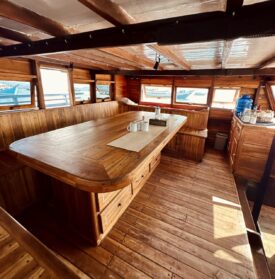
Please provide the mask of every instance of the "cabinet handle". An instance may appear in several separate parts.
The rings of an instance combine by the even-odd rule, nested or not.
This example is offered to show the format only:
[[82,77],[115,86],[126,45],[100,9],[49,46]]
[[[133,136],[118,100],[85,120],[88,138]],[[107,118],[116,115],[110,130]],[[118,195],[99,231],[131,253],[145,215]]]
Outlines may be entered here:
[[121,207],[122,204],[120,203],[119,202],[118,207]]

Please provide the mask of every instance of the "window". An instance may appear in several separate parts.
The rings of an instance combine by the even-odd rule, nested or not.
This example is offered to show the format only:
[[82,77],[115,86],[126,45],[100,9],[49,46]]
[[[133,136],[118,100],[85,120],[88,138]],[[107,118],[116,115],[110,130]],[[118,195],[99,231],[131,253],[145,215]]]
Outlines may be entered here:
[[177,87],[176,90],[176,103],[180,103],[199,104],[207,104],[207,100],[209,88],[201,88]]
[[235,108],[236,104],[236,100],[238,96],[239,91],[238,89],[218,88],[214,90],[213,100],[212,103],[212,107],[216,108],[233,109]]
[[96,86],[96,97],[97,101],[102,101],[111,100],[111,83],[105,84],[101,83],[97,83]]
[[3,107],[23,106],[30,105],[32,104],[31,91],[31,83],[26,81],[5,81],[1,80],[0,83],[0,106]]
[[41,73],[41,77],[45,103],[46,108],[55,107],[69,106],[70,104],[69,83],[69,79],[67,70],[63,69],[58,69],[42,68],[40,69]]
[[271,89],[273,94],[273,98],[275,101],[275,85],[271,85]]
[[74,87],[75,99],[76,102],[81,102],[90,101],[91,98],[90,85],[89,83],[74,83]]
[[172,86],[151,85],[144,85],[144,83],[141,87],[141,102],[153,103],[170,104],[171,104]]

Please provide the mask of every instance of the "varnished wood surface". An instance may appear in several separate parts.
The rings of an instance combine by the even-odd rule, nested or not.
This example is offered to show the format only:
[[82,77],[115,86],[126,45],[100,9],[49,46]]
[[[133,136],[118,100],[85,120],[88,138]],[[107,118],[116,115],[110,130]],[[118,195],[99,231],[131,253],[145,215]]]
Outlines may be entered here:
[[253,125],[244,123],[238,118],[235,115],[232,122],[231,133],[228,147],[231,164],[232,169],[235,174],[247,179],[259,182],[263,174],[264,169],[268,156],[273,138],[275,135],[275,126]]
[[93,247],[78,238],[65,226],[61,226],[62,220],[58,219],[55,212],[32,210],[22,218],[23,223],[49,247],[93,278],[183,278],[188,279],[221,278],[229,279],[234,278],[251,279],[255,278],[251,253],[234,181],[227,162],[223,156],[218,153],[207,152],[202,163],[195,163],[163,156],[160,164],[137,196],[99,247]]
[[70,268],[59,259],[55,254],[23,227],[0,207],[0,278],[34,278],[70,278],[74,279],[82,278],[89,278],[75,267]]
[[95,192],[103,192],[112,191],[129,185],[132,181],[136,169],[161,151],[164,147],[178,131],[186,121],[186,117],[178,115],[166,115],[168,118],[168,125],[166,130],[139,152],[133,152],[109,146],[107,146],[108,143],[126,134],[129,122],[136,120],[141,120],[143,116],[148,117],[154,117],[154,113],[144,112],[128,112],[110,118],[87,122],[27,138],[15,142],[10,145],[10,150],[14,152],[19,160],[25,164],[33,168],[78,188],[86,191]]
[[262,236],[262,239],[268,263],[272,278],[275,279],[275,208],[273,207],[263,205],[259,219],[259,223]]
[[8,149],[8,146],[14,141],[27,137],[53,130],[80,123],[91,120],[113,116],[119,113],[119,106],[117,101],[112,101],[110,102],[79,105],[72,107],[65,107],[40,110],[23,111],[3,112],[0,113],[0,151]]

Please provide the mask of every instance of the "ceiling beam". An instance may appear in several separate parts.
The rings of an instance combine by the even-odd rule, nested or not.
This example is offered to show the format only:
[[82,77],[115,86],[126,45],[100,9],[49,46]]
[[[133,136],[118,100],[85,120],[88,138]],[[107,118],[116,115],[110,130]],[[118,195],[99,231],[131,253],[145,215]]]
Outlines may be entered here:
[[216,69],[194,70],[165,70],[161,71],[147,70],[131,71],[121,70],[108,72],[106,71],[94,71],[95,73],[102,74],[107,74],[105,73],[114,74],[118,74],[128,76],[138,77],[145,76],[256,76],[254,77],[261,76],[275,76],[275,68],[260,69],[256,68],[236,68],[234,69]]
[[196,42],[201,42],[217,40],[230,40],[242,37],[263,37],[275,35],[275,19],[274,15],[275,5],[274,1],[268,1],[242,7],[234,16],[221,12],[212,12],[148,22],[109,28],[49,39],[37,41],[26,44],[20,44],[13,46],[1,47],[0,52],[0,57],[17,56],[67,51],[80,49],[123,46],[147,43],[174,44],[180,44]]
[[26,35],[22,33],[11,30],[6,28],[0,27],[0,37],[6,38],[15,41],[25,43],[31,42],[32,41],[31,38]]
[[243,5],[244,0],[227,0],[226,11],[226,12],[231,14],[234,13],[240,9]]
[[128,14],[126,10],[124,9],[119,5],[110,0],[77,0],[87,7],[115,26],[119,26],[123,25],[132,24],[136,23],[136,21],[132,16]]
[[[132,52],[126,51],[125,53],[125,50],[118,48],[102,48],[99,50],[105,53],[111,54],[118,57],[126,59],[135,63],[141,67],[147,67],[151,69],[153,68],[155,61],[150,60],[152,59],[145,58],[141,56],[130,53]],[[159,69],[163,69],[163,68],[160,64]]]
[[[110,0],[78,0],[83,4],[106,20],[113,24],[115,26],[119,26],[138,23],[124,8]],[[163,46],[153,45],[149,47],[165,57],[175,64],[184,68],[185,69],[190,69],[190,66],[186,60],[178,55],[172,52],[169,47]]]
[[48,34],[55,36],[61,36],[66,35],[71,33],[61,24],[57,23],[57,22],[36,13],[32,11],[21,6],[15,4],[7,0],[0,0],[0,16],[26,25],[31,26]]
[[266,67],[270,65],[271,64],[275,63],[275,56],[272,57],[264,61],[260,64],[258,68],[261,69]]

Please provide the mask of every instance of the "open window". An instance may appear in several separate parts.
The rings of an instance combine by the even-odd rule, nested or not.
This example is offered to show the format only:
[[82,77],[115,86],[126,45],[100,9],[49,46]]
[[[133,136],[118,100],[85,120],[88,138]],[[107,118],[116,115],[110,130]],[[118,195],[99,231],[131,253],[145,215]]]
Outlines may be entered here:
[[74,88],[75,102],[78,103],[87,103],[91,101],[91,85],[90,83],[86,83],[76,82],[78,83],[74,83]]
[[272,86],[271,84],[271,89],[273,97],[273,100],[275,100],[275,84],[273,84]]
[[214,90],[212,104],[211,106],[214,108],[230,109],[234,109],[236,105],[236,103],[239,93],[239,89],[237,88],[215,88]]
[[207,101],[209,90],[208,88],[182,87],[176,87],[176,90],[175,103],[192,104],[206,105],[207,103]]
[[41,67],[40,70],[45,103],[46,108],[59,107],[70,106],[71,104],[70,90],[69,81],[69,77],[68,70],[64,68],[55,68]]
[[142,84],[141,87],[141,100],[139,100],[143,103],[152,103],[167,104],[171,104],[172,90],[172,86],[158,85],[152,85]]
[[34,107],[35,105],[34,95],[34,91],[30,81],[25,81],[5,80],[0,80],[0,109],[2,110],[17,109]]
[[99,102],[103,102],[110,101],[112,100],[113,90],[113,83],[109,81],[96,81],[96,101]]

